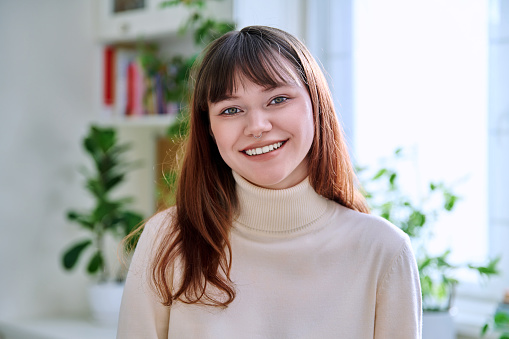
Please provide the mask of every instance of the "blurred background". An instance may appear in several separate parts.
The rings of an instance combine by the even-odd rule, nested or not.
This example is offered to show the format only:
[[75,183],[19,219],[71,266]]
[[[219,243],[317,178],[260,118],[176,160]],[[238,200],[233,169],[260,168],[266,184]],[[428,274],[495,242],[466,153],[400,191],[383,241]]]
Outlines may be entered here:
[[[162,163],[168,160],[167,146],[161,146],[161,138],[174,140],[178,134],[167,128],[183,117],[178,111],[185,107],[179,75],[208,37],[202,30],[224,29],[223,23],[235,23],[237,28],[252,24],[275,26],[298,36],[309,48],[326,73],[361,182],[378,200],[372,200],[382,214],[392,207],[392,218],[426,215],[426,231],[416,241],[429,258],[446,253],[449,265],[486,267],[491,259],[500,258],[497,264],[500,274],[489,279],[461,268],[454,273],[455,299],[446,311],[452,316],[455,336],[459,338],[478,338],[482,325],[489,323],[509,284],[509,94],[509,1],[501,0],[270,0],[251,1],[243,0],[206,1],[203,8],[193,0],[186,6],[178,1],[50,0],[0,0],[0,207],[2,218],[0,232],[0,338],[15,338],[17,333],[31,330],[29,338],[64,338],[63,329],[88,331],[96,338],[114,336],[114,325],[99,325],[91,321],[87,295],[89,287],[97,282],[96,275],[88,273],[83,257],[72,273],[63,268],[62,261],[69,246],[90,234],[67,216],[70,210],[86,210],[94,207],[95,199],[85,188],[81,167],[93,168],[93,164],[82,145],[92,125],[115,131],[118,142],[132,145],[124,155],[128,161],[140,161],[140,165],[127,171],[114,196],[134,196],[129,208],[148,218],[165,197],[158,185],[163,174]],[[410,202],[414,210],[398,212],[396,201]],[[173,79],[170,85],[159,78],[160,71]],[[149,73],[152,66],[156,69],[144,83],[142,73]],[[379,184],[386,175],[390,186]],[[158,88],[175,88],[158,94]],[[116,241],[109,238],[110,247],[116,248]],[[422,221],[411,225],[424,229]],[[439,192],[439,198],[431,197],[430,192]],[[193,12],[201,16],[190,22]],[[142,95],[151,88],[152,97]],[[115,250],[106,255],[115,258]]]

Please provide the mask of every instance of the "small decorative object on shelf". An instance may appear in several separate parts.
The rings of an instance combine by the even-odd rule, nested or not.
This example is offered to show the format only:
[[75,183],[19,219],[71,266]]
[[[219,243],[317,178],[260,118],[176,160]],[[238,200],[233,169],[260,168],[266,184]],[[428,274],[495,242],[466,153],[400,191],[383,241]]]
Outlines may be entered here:
[[146,0],[114,0],[113,3],[113,12],[116,13],[122,13],[122,12],[134,10],[141,9],[145,8],[146,4]]
[[104,51],[104,69],[103,102],[105,109],[112,118],[131,118],[158,115],[164,115],[173,116],[179,111],[179,102],[174,90],[179,90],[180,73],[185,71],[175,58],[166,63],[158,57],[157,48],[153,45],[139,45],[138,47],[120,46],[105,46]]

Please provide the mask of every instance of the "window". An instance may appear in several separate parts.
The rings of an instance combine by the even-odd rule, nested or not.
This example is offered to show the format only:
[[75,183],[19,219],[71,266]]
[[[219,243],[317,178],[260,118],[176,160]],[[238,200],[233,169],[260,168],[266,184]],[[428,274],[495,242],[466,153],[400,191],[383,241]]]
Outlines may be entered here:
[[353,35],[354,85],[354,140],[356,160],[361,164],[374,165],[378,159],[388,156],[398,147],[403,147],[415,171],[411,176],[406,166],[402,184],[411,192],[420,192],[429,181],[451,183],[461,199],[453,213],[442,218],[435,225],[435,236],[429,244],[432,250],[452,249],[451,259],[458,262],[472,261],[479,262],[484,260],[488,253],[488,205],[487,201],[488,117],[488,7],[486,1],[470,0],[426,1],[388,0],[382,2],[374,0],[355,0],[354,5]]

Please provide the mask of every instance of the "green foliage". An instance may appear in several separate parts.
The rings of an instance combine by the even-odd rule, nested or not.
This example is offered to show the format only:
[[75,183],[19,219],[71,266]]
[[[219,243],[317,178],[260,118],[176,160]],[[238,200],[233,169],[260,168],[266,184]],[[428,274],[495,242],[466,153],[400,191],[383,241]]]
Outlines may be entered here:
[[422,293],[423,309],[427,311],[443,311],[449,308],[454,291],[454,287],[458,282],[453,275],[459,268],[467,268],[475,271],[485,278],[499,273],[497,266],[499,258],[490,260],[486,265],[482,266],[471,264],[455,265],[451,264],[449,259],[450,251],[448,250],[438,255],[431,255],[425,247],[425,242],[430,236],[430,227],[442,214],[452,212],[460,199],[449,186],[444,183],[429,183],[427,191],[422,193],[416,204],[415,199],[410,198],[400,187],[398,173],[395,168],[403,159],[403,151],[400,147],[394,152],[394,156],[387,160],[390,165],[377,169],[357,168],[362,187],[363,193],[374,214],[378,214],[403,230],[412,240],[415,246],[415,252],[419,271]]
[[87,267],[87,272],[90,274],[94,274],[98,272],[104,265],[104,261],[103,256],[100,250],[97,250],[93,256],[92,256],[90,261]]
[[[139,44],[138,49],[140,62],[144,70],[148,76],[153,77],[158,76],[161,82],[166,102],[174,102],[179,104],[188,97],[190,91],[188,77],[196,56],[186,58],[182,56],[175,56],[167,60],[159,56],[157,48],[151,45]],[[147,86],[146,91],[153,91],[153,89]]]
[[[124,180],[129,171],[135,168],[136,163],[123,160],[130,146],[118,143],[115,129],[92,126],[88,134],[83,141],[83,148],[93,161],[93,171],[83,170],[85,177],[85,187],[94,198],[95,204],[91,210],[82,212],[72,210],[67,213],[68,220],[76,223],[89,232],[89,238],[73,244],[65,251],[62,257],[62,264],[65,269],[70,270],[76,266],[79,260],[90,248],[94,253],[88,258],[87,271],[90,275],[98,275],[100,281],[105,281],[111,278],[112,272],[108,271],[104,255],[104,236],[108,233],[117,239],[121,239],[134,230],[142,222],[143,218],[140,214],[129,210],[128,206],[132,200],[130,197],[114,198],[110,195]],[[120,280],[124,278],[122,272],[117,272],[115,279]]]
[[185,5],[189,7],[194,7],[203,8],[205,5],[205,0],[167,0],[169,1],[165,1],[161,2],[160,6],[163,7],[169,7],[179,5]]
[[86,240],[75,244],[70,248],[69,248],[63,257],[63,264],[66,269],[72,269],[76,264],[79,258],[79,257],[83,251],[85,249],[90,245],[92,244],[92,241],[89,239]]
[[485,266],[478,266],[470,264],[467,266],[471,269],[478,271],[479,274],[484,277],[488,277],[492,275],[496,275],[500,273],[497,267],[498,264],[501,258],[499,257],[487,262],[489,263]]
[[[227,21],[221,21],[205,16],[208,1],[204,0],[170,0],[159,3],[161,7],[185,6],[190,12],[189,16],[179,30],[180,35],[192,34],[194,43],[198,52],[189,57],[177,56],[167,61],[163,61],[156,55],[154,51],[146,50],[149,54],[145,58],[151,62],[146,62],[147,65],[152,64],[158,65],[159,71],[163,76],[163,83],[165,84],[167,101],[180,103],[190,98],[190,94],[192,90],[188,80],[190,71],[198,56],[206,45],[226,33],[235,29],[235,23]],[[184,105],[179,106],[179,113],[176,120],[168,129],[168,137],[186,137],[189,126],[189,113]]]
[[171,206],[176,203],[175,199],[176,193],[176,184],[178,176],[178,170],[172,169],[167,171],[163,172],[163,186],[158,188],[158,192],[157,192],[159,200],[164,202],[166,206]]
[[215,19],[209,17],[205,17],[204,12],[206,9],[207,1],[203,0],[170,0],[161,2],[160,7],[169,7],[183,5],[192,11],[185,23],[179,30],[181,34],[185,34],[189,32],[192,32],[195,44],[199,46],[204,46],[226,33],[236,28],[234,22],[224,21],[218,21]]
[[509,314],[503,311],[497,311],[494,315],[492,321],[489,323],[485,324],[481,330],[481,337],[483,337],[491,331],[495,331],[500,333],[499,339],[509,339]]

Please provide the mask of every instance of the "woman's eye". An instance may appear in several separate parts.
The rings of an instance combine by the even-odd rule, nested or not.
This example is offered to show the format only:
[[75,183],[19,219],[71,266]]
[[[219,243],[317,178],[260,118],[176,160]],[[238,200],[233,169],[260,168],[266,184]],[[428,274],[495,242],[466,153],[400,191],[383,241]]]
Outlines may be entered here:
[[274,98],[271,102],[271,104],[279,104],[284,102],[289,98],[283,97],[278,97]]
[[221,114],[226,115],[233,115],[240,112],[240,109],[233,107],[229,107],[231,108],[228,108],[221,112]]

